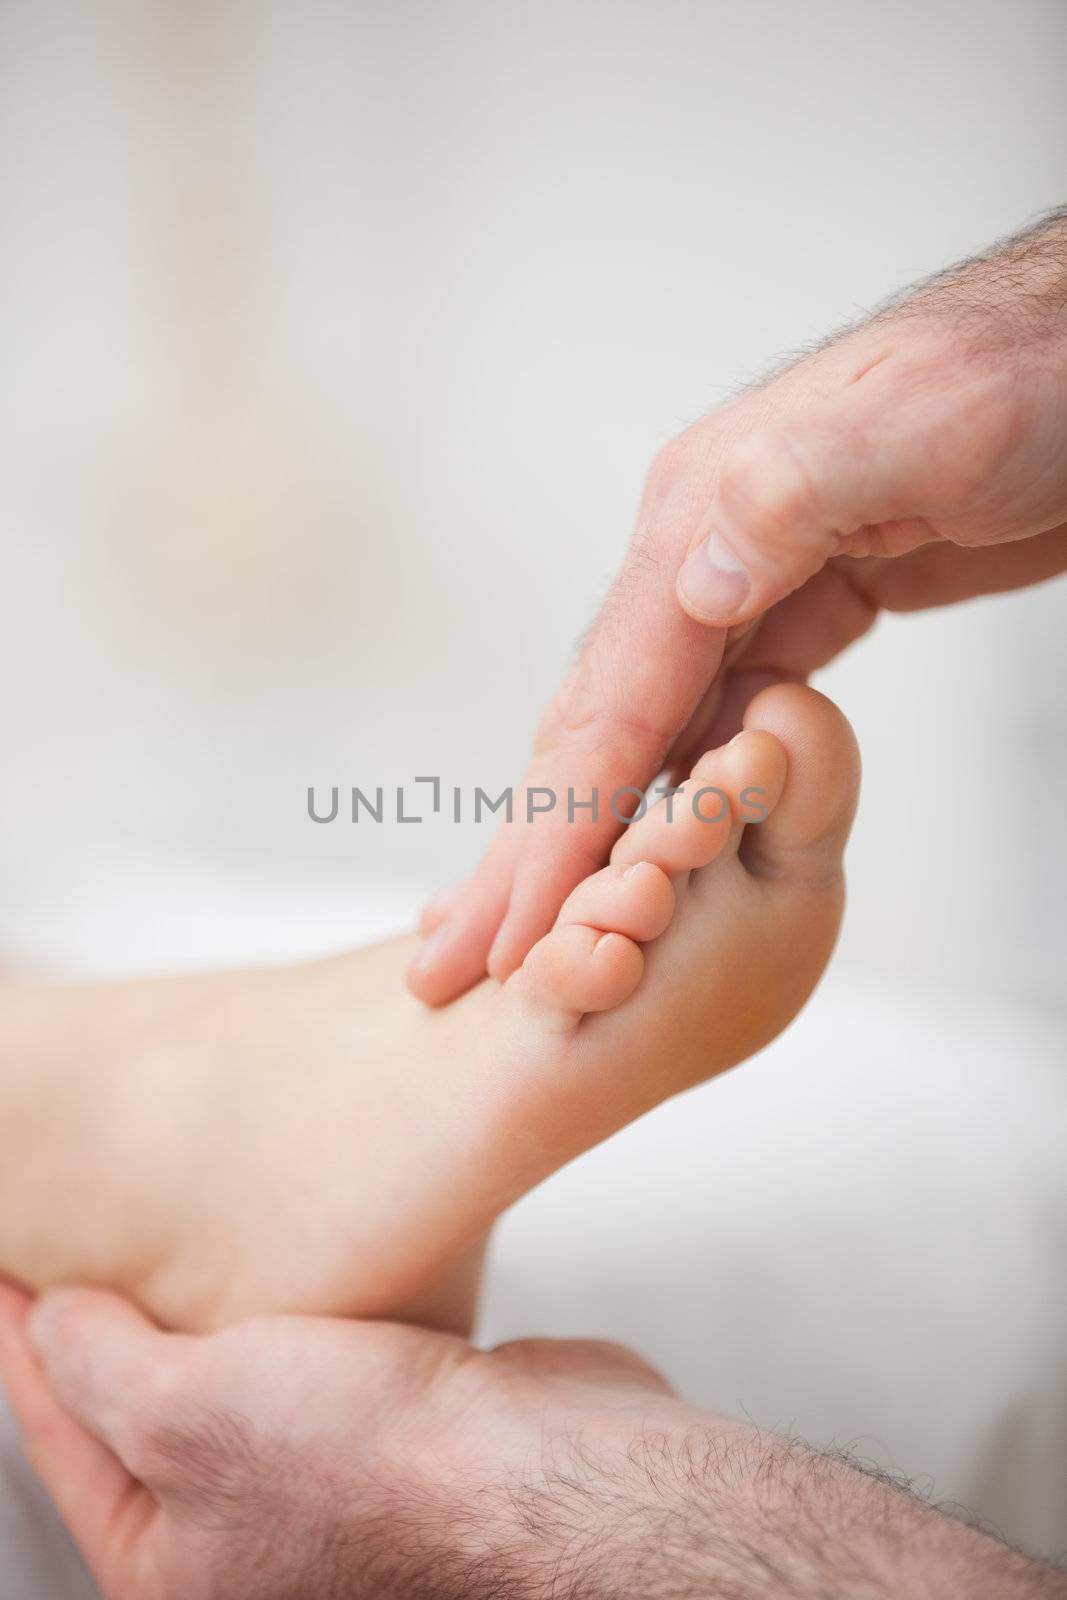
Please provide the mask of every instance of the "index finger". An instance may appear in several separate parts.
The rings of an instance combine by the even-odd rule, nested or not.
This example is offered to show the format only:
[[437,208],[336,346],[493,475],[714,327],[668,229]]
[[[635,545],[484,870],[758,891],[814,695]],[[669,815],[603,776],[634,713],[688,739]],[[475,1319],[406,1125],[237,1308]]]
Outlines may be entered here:
[[[686,616],[677,603],[674,578],[701,498],[702,466],[698,448],[690,442],[687,454],[675,450],[650,473],[635,533],[621,571],[576,662],[542,724],[513,821],[505,826],[446,918],[417,957],[409,980],[416,993],[435,1004],[451,998],[489,971],[500,979],[519,966],[533,944],[549,930],[565,897],[581,879],[602,865],[623,825],[627,789],[644,789],[661,769],[664,757],[704,694],[721,663],[726,633]],[[524,797],[535,787],[555,797],[551,811],[527,822]],[[599,809],[588,809],[595,790]]]

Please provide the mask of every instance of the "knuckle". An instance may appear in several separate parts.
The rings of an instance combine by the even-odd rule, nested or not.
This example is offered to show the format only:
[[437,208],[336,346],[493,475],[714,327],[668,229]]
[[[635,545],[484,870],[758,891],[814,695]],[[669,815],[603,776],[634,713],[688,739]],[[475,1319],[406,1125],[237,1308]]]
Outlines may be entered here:
[[591,1338],[581,1339],[526,1338],[498,1346],[490,1355],[501,1380],[522,1388],[575,1379],[609,1382],[651,1377],[660,1382],[659,1374],[637,1352],[616,1341]]
[[718,498],[732,528],[757,532],[762,544],[773,551],[792,542],[796,526],[809,518],[819,502],[814,480],[803,453],[786,429],[766,427],[738,442],[724,461],[718,487]]
[[616,740],[629,739],[638,744],[659,744],[672,733],[671,729],[616,706],[598,704],[595,698],[576,701],[563,717],[562,731],[570,735],[587,735],[596,740],[602,735],[605,744],[612,745]]
[[566,1342],[548,1338],[530,1337],[509,1341],[496,1347],[489,1353],[498,1381],[510,1388],[519,1389],[542,1382],[546,1376],[563,1370],[566,1357]]
[[731,408],[710,412],[658,449],[647,471],[642,498],[642,520],[667,520],[662,514],[687,509],[711,483],[717,461],[742,422]]
[[591,665],[585,670],[573,675],[553,699],[543,716],[535,737],[534,754],[541,756],[573,741],[596,747],[614,748],[621,743],[641,750],[649,746],[657,748],[677,731],[667,721],[640,715],[618,701],[617,674],[596,670]]

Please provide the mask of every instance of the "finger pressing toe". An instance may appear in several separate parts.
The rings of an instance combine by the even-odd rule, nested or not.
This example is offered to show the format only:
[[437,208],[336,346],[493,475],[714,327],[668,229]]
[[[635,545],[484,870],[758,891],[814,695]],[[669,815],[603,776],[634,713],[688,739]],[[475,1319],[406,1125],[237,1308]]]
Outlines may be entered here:
[[730,800],[726,792],[690,778],[671,795],[661,800],[630,826],[614,847],[611,859],[613,866],[625,867],[639,861],[651,862],[668,874],[690,871],[710,864],[719,854],[729,839],[732,822]]
[[779,798],[786,771],[785,754],[769,732],[743,732],[728,745],[703,756],[686,782],[633,823],[612,852],[613,865],[626,865],[639,858],[655,864],[667,873],[691,872],[708,866],[727,849],[733,852],[745,824],[766,815]]

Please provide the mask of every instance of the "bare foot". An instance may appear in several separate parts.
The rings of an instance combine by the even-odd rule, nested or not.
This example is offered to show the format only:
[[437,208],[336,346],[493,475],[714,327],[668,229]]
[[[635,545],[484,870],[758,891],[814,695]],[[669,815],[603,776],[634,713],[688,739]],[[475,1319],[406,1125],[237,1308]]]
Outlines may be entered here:
[[[481,1245],[496,1215],[555,1169],[657,1103],[754,1053],[782,1030],[814,988],[833,946],[843,905],[842,857],[859,785],[853,733],[835,707],[809,688],[781,684],[755,697],[737,740],[701,758],[681,795],[660,803],[624,832],[607,866],[574,889],[553,928],[505,983],[487,979],[448,1008],[430,1012],[405,991],[402,979],[414,942],[406,938],[306,966],[135,986],[144,1021],[135,1050],[99,1040],[87,1024],[84,1075],[73,1092],[66,1072],[68,1134],[61,1164],[38,1142],[9,1173],[0,1266],[35,1287],[72,1276],[129,1291],[168,1326],[202,1329],[265,1311],[407,1316],[460,1327],[468,1320]],[[768,819],[743,826],[759,803]]]

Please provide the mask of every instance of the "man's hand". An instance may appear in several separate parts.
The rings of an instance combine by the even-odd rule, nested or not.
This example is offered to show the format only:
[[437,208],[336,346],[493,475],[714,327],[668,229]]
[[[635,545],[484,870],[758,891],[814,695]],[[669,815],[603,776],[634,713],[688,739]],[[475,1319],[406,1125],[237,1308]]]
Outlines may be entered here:
[[[432,1004],[447,1001],[486,973],[505,978],[550,926],[565,896],[583,876],[602,865],[620,828],[608,802],[623,786],[641,786],[735,730],[746,698],[774,677],[805,677],[868,630],[880,610],[914,610],[1032,584],[1067,569],[1067,211],[971,262],[947,272],[691,428],[662,452],[650,471],[627,558],[593,631],[541,724],[524,788],[543,787],[557,794],[556,808],[528,823],[521,791],[514,822],[503,828],[469,884],[427,907],[424,943],[408,978],[414,992]],[[600,789],[600,816],[567,807],[568,788],[584,801]]]
[[641,1359],[616,1345],[531,1340],[477,1354],[456,1338],[395,1325],[295,1318],[263,1319],[206,1338],[162,1334],[126,1302],[96,1291],[57,1291],[31,1313],[21,1293],[0,1288],[0,1368],[32,1459],[109,1600],[496,1600],[579,1600],[635,1595],[660,1600],[728,1593],[737,1600],[817,1600],[832,1593],[918,1600],[957,1593],[976,1600],[1065,1600],[1067,1579],[928,1508],[904,1492],[797,1443],[689,1409]]

